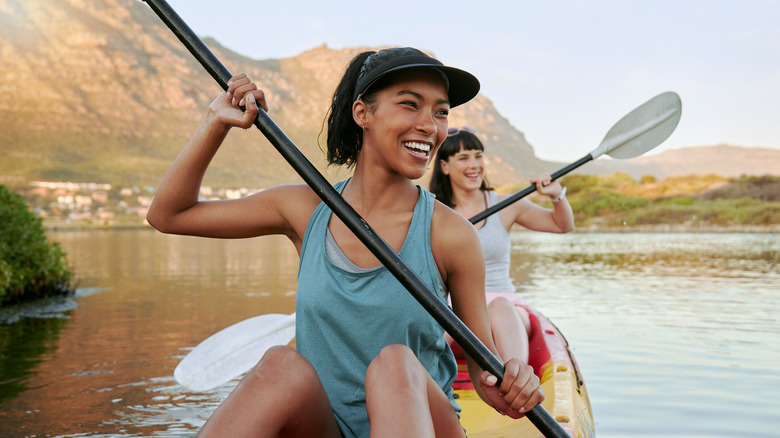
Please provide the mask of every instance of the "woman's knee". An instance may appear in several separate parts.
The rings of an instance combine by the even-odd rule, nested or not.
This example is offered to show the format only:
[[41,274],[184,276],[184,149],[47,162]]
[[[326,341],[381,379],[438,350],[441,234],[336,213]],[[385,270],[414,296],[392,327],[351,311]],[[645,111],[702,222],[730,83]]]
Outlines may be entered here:
[[527,312],[524,308],[516,306],[509,300],[503,297],[497,297],[488,304],[488,310],[491,326],[496,327],[508,327],[520,324],[528,336],[530,332],[530,320]]
[[411,361],[417,361],[416,357],[410,348],[407,346],[399,344],[393,344],[383,347],[369,365],[369,369],[374,368],[394,368],[406,366]]
[[407,379],[419,383],[420,373],[424,369],[415,355],[410,348],[404,345],[397,344],[393,344],[384,347],[369,365],[366,375],[366,384],[368,385],[392,376],[393,380],[397,382]]
[[513,303],[504,297],[497,297],[488,303],[488,309],[490,313],[503,312],[514,311],[515,307]]
[[316,371],[310,363],[298,352],[295,349],[288,346],[276,346],[269,349],[252,369],[247,377],[251,384],[260,385],[266,385],[270,382],[292,386],[299,385],[307,386],[311,384],[312,379],[318,379]]
[[[310,362],[294,349],[286,346],[280,346],[269,349],[255,366],[244,378],[220,407],[209,421],[213,430],[244,430],[263,431],[280,434],[272,436],[339,436],[338,429],[324,387]],[[237,420],[234,412],[248,412]],[[221,433],[215,436],[237,436],[232,433]],[[306,422],[301,422],[301,412],[306,414]]]
[[298,352],[293,348],[288,346],[275,346],[268,349],[254,368],[268,367],[272,368],[290,366],[300,366],[308,363],[308,361]]
[[497,297],[488,304],[488,314],[492,325],[493,325],[502,321],[509,321],[519,316],[513,303],[503,297]]

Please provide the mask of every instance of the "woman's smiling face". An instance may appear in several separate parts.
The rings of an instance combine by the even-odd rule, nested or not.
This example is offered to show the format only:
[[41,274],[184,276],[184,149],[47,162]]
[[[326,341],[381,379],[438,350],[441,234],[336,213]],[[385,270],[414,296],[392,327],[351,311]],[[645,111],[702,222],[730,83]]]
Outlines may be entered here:
[[422,177],[437,149],[446,138],[450,105],[444,80],[440,74],[429,69],[423,70],[411,70],[399,73],[391,84],[376,93],[376,100],[368,106],[364,127],[363,147],[360,155],[366,154],[370,157],[381,157],[385,164],[394,171],[410,179],[417,179]]
[[440,165],[444,174],[449,176],[451,184],[467,190],[476,190],[480,188],[482,183],[485,167],[483,151],[479,150],[467,150],[461,147],[460,151],[449,157],[447,161],[441,161]]

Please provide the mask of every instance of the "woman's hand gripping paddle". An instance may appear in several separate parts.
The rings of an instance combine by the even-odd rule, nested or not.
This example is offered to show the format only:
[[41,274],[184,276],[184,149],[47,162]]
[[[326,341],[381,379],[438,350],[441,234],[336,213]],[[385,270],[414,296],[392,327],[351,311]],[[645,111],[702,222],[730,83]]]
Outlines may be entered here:
[[[665,92],[649,100],[626,115],[615,124],[608,132],[598,147],[581,159],[553,173],[550,179],[554,181],[586,163],[606,154],[613,158],[624,159],[636,157],[656,147],[666,140],[676,128],[681,117],[681,99],[675,92]],[[469,219],[470,223],[475,224],[535,191],[537,186],[533,184],[502,201],[481,212]]]

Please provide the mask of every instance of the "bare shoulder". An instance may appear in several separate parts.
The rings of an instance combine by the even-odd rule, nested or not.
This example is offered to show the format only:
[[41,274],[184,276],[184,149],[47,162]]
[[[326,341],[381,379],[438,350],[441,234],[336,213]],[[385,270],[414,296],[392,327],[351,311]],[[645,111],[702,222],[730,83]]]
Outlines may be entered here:
[[475,232],[474,228],[468,220],[461,215],[437,200],[434,207],[434,211],[432,219],[432,233],[439,232],[444,236],[451,236],[456,233],[466,233]]
[[431,244],[435,259],[438,265],[448,271],[464,262],[469,263],[476,262],[484,264],[481,245],[475,228],[468,220],[442,203],[437,201],[435,205],[431,230]]
[[309,219],[314,210],[322,200],[317,195],[312,188],[304,184],[286,184],[277,186],[261,191],[255,195],[274,205],[281,216],[285,218],[295,233],[302,236]]

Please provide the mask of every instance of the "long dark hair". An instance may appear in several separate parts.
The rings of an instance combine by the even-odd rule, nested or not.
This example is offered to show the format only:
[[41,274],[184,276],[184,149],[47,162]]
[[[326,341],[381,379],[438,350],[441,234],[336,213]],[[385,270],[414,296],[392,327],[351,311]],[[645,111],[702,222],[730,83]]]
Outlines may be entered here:
[[[449,161],[450,157],[458,153],[461,149],[466,150],[475,150],[484,152],[484,145],[474,133],[462,130],[455,134],[448,136],[439,149],[434,160],[433,167],[433,173],[429,185],[429,191],[436,195],[437,199],[451,208],[455,207],[452,199],[453,193],[449,175],[444,174],[441,167],[441,161]],[[483,191],[490,191],[494,189],[489,186],[486,175],[484,174],[480,188]]]

